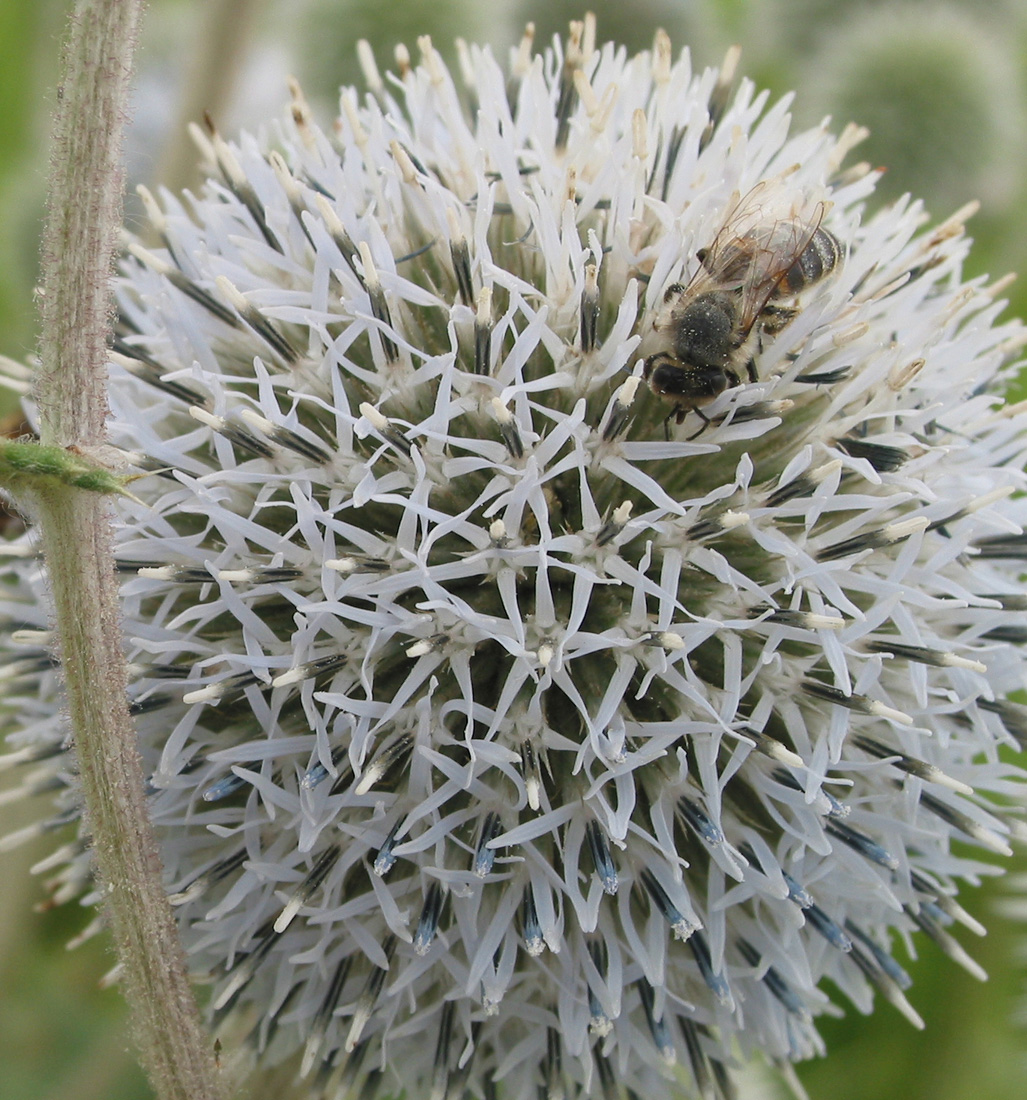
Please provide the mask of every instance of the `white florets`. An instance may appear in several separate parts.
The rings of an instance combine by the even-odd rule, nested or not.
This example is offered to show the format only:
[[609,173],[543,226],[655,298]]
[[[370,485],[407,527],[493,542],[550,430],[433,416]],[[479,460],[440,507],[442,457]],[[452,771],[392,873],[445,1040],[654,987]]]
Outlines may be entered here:
[[[624,1087],[655,1097],[680,1088],[679,1058],[704,1091],[739,1054],[798,1060],[820,1048],[812,1020],[830,1006],[823,979],[866,1012],[873,987],[917,1023],[889,943],[919,927],[972,968],[947,925],[976,925],[953,900],[957,882],[989,871],[972,849],[1007,852],[1012,823],[1001,805],[1021,776],[997,751],[1027,739],[1027,713],[1004,697],[1023,686],[1026,411],[1001,405],[1001,386],[1024,335],[981,282],[961,282],[961,218],[925,231],[919,205],[906,201],[864,218],[874,175],[841,164],[855,133],[788,132],[787,102],[771,105],[746,82],[730,101],[716,72],[697,73],[659,37],[651,55],[595,48],[579,36],[504,73],[486,50],[466,50],[469,82],[459,90],[426,39],[420,63],[361,97],[346,89],[336,130],[319,130],[296,89],[290,119],[235,144],[202,136],[211,178],[202,196],[145,198],[160,245],[126,244],[112,390],[112,440],[145,472],[120,510],[117,550],[139,733],[173,903],[193,968],[213,980],[212,1010],[251,1027],[247,1042],[270,1064],[288,1062],[317,1097],[379,1078],[383,1094],[547,1096]],[[642,356],[669,285],[687,282],[734,204],[761,182],[778,204],[825,207],[824,224],[846,248],[839,270],[802,296],[795,318],[759,343],[758,381],[730,387],[702,410],[710,425],[663,426],[668,410],[640,381]],[[53,753],[69,822],[77,813],[53,678],[36,635],[11,638],[15,763]],[[46,627],[39,563],[12,553],[0,610],[19,626]],[[65,851],[64,894],[90,890],[87,855],[81,845]]]

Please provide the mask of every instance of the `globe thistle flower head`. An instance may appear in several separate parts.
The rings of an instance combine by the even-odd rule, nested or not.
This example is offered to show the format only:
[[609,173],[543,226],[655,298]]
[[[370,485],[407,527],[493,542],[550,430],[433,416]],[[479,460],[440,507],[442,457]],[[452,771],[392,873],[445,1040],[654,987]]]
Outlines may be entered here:
[[[961,280],[963,212],[933,228],[908,199],[866,216],[874,174],[842,165],[858,131],[789,133],[788,110],[723,72],[695,72],[662,35],[640,56],[595,44],[589,21],[540,54],[527,36],[504,70],[485,49],[463,47],[457,80],[426,39],[385,78],[364,50],[367,92],[343,91],[340,122],[322,131],[296,88],[288,118],[236,143],[198,132],[210,177],[202,195],[142,194],[156,246],[127,237],[113,355],[112,440],[143,476],[118,506],[117,550],[137,721],[171,899],[194,971],[212,981],[211,1013],[236,1045],[296,1076],[296,1095],[501,1093],[512,1097],[678,1090],[731,1095],[729,1065],[756,1052],[785,1064],[821,1050],[813,1020],[833,1007],[824,980],[862,1012],[877,993],[919,1025],[891,946],[919,929],[973,970],[950,925],[981,929],[956,902],[957,885],[992,870],[981,853],[1005,852],[1018,823],[1005,806],[1021,775],[998,751],[1024,744],[1027,712],[1005,697],[1022,686],[1025,412],[1000,401],[1023,328],[999,321],[995,287]],[[79,812],[45,642],[43,582],[30,535],[10,547],[2,607],[13,623],[9,680],[19,717],[8,762],[43,761],[24,789],[60,788],[57,813],[30,832],[72,824]],[[58,897],[93,899],[86,845],[74,839],[53,857]]]

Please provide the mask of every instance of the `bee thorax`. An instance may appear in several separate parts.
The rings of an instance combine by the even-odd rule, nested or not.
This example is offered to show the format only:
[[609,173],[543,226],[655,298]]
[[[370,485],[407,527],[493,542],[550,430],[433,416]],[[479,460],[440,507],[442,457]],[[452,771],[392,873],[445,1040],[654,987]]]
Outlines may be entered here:
[[713,366],[724,368],[729,365],[734,347],[736,305],[732,294],[725,292],[711,292],[696,299],[674,317],[672,321],[674,354],[683,362],[698,366]]

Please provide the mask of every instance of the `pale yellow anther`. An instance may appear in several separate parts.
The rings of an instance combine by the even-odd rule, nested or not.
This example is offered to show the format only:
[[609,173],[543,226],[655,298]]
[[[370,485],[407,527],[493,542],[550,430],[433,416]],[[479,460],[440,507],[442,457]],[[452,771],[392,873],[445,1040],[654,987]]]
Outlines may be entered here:
[[363,417],[367,419],[374,429],[380,433],[384,433],[389,426],[389,420],[377,409],[372,405],[366,402],[359,405],[359,411]]
[[365,82],[372,93],[376,96],[381,93],[383,86],[372,47],[366,39],[359,39],[356,46],[358,62]]
[[433,45],[430,36],[424,35],[417,38],[417,44],[432,84],[437,88],[444,86],[446,73],[440,57]]
[[644,109],[637,108],[633,111],[631,121],[632,143],[632,156],[644,163],[648,157],[648,144],[647,121]]
[[512,414],[504,402],[499,397],[493,397],[490,402],[490,407],[493,415],[498,423],[502,426],[510,423],[514,419]]
[[618,389],[616,395],[616,402],[623,407],[627,407],[632,404],[636,396],[642,380],[639,375],[631,375]]
[[661,28],[655,32],[652,53],[652,77],[655,84],[664,85],[669,82],[672,62],[672,42],[666,31]]
[[524,77],[530,69],[532,58],[532,52],[535,33],[535,26],[534,22],[528,22],[526,26],[518,47],[518,50],[511,69],[512,76],[519,79]]
[[833,174],[838,171],[851,150],[869,136],[869,130],[865,127],[849,122],[843,129],[837,140],[828,160],[828,174]]
[[390,142],[390,151],[400,171],[404,183],[411,184],[416,183],[418,176],[417,170],[412,160],[400,143],[395,139]]
[[573,79],[574,85],[586,114],[591,118],[599,108],[599,102],[593,90],[590,81],[582,69],[574,70]]
[[922,370],[925,365],[925,361],[922,357],[893,368],[889,373],[887,383],[892,392],[900,392],[905,389]]
[[249,302],[227,276],[221,275],[216,278],[215,284],[222,295],[234,309],[240,312],[247,312],[249,308]]
[[342,111],[351,130],[356,145],[363,151],[366,147],[368,138],[360,120],[352,89],[347,89],[342,94],[340,100]]
[[853,342],[862,337],[869,331],[869,323],[865,322],[860,322],[846,328],[832,337],[832,344],[835,348],[839,348]]
[[136,191],[142,203],[148,219],[158,233],[163,233],[166,227],[167,219],[149,189],[144,184],[137,184]]
[[488,286],[483,286],[480,290],[477,296],[476,305],[475,320],[477,324],[483,327],[489,327],[492,323],[492,288]]
[[365,284],[370,288],[380,286],[380,281],[377,270],[372,257],[369,245],[364,240],[357,244],[358,252],[361,262]]

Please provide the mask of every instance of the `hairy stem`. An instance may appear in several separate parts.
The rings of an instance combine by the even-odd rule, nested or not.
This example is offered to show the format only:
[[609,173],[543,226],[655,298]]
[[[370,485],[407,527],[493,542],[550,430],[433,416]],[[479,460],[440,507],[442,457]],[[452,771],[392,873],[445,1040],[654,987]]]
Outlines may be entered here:
[[[105,912],[119,953],[122,982],[144,1063],[160,1100],[216,1100],[223,1095],[210,1041],[201,1026],[162,882],[160,862],[145,803],[143,772],[126,703],[126,677],[106,499],[58,478],[32,491],[50,578],[64,680],[77,757],[86,822],[92,838],[96,870],[106,894]],[[44,446],[88,453],[105,443],[107,339],[111,315],[110,275],[121,212],[121,144],[132,57],[141,7],[139,0],[78,0],[64,57],[55,123],[47,227],[44,235],[40,367],[36,393],[40,412],[40,437]]]

